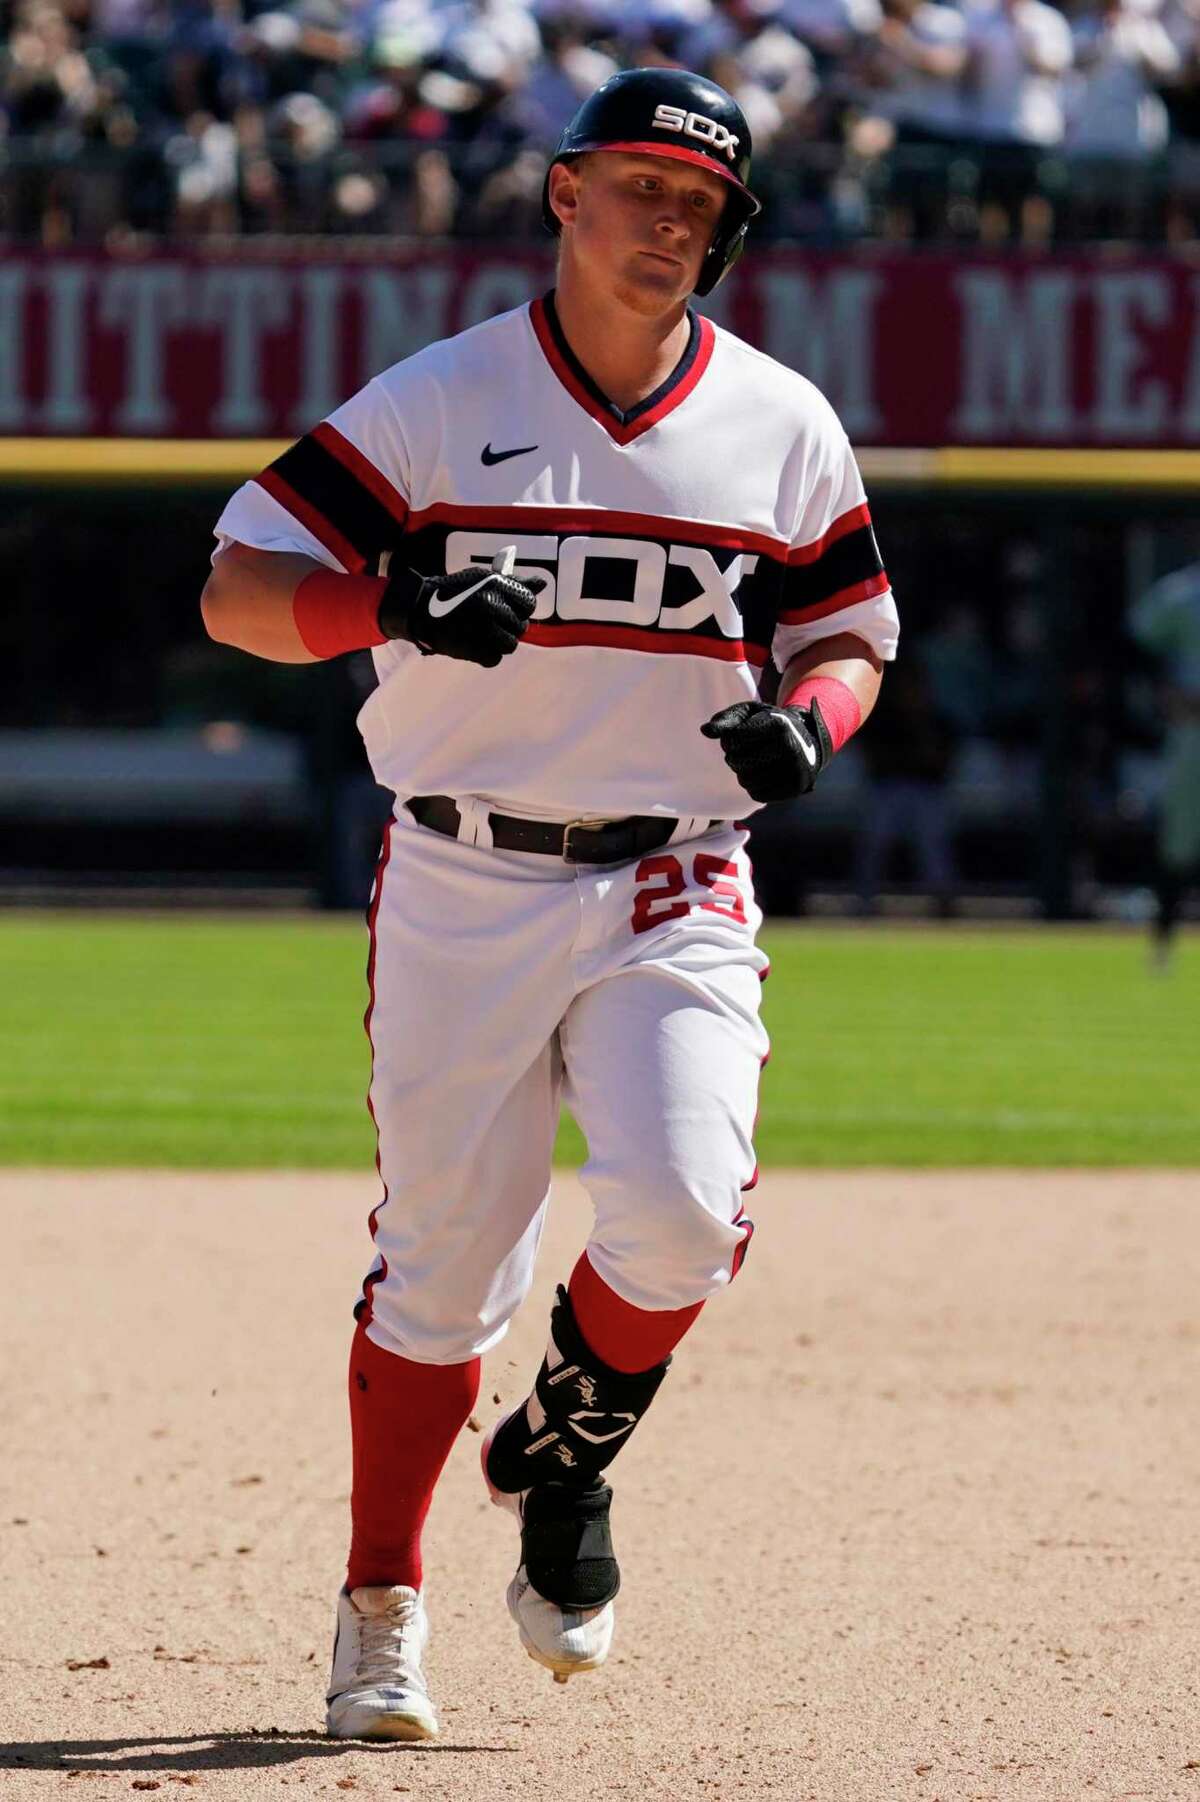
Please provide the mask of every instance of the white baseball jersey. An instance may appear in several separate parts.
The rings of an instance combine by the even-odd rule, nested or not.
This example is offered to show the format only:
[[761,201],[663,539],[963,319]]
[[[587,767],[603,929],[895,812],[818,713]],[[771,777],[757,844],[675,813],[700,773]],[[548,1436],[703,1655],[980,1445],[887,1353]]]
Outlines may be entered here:
[[494,670],[392,642],[373,651],[379,682],[359,719],[376,779],[398,793],[476,797],[503,811],[556,819],[654,814],[729,820],[755,811],[714,742],[701,737],[699,726],[724,705],[755,697],[769,657],[782,669],[796,651],[833,632],[854,631],[884,660],[894,657],[899,626],[852,451],[832,408],[808,381],[693,313],[688,348],[667,382],[634,409],[622,413],[606,400],[569,350],[549,295],[434,345],[384,372],[231,498],[216,527],[219,540],[305,554],[344,572],[384,573],[395,556],[424,576],[488,563],[504,545],[517,545],[516,575],[548,577],[523,643]]

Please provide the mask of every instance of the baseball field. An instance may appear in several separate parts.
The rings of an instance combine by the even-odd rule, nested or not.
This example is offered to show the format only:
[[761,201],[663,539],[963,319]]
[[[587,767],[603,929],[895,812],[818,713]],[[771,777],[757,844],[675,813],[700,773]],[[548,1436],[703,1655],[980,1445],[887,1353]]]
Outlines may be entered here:
[[[1170,971],[1152,971],[1142,937],[1115,931],[773,928],[765,1006],[775,1050],[764,1084],[755,1240],[743,1272],[686,1339],[648,1425],[614,1466],[614,1529],[625,1575],[613,1660],[561,1690],[520,1651],[502,1599],[516,1550],[510,1522],[484,1500],[473,1431],[453,1451],[426,1532],[432,1682],[445,1727],[436,1745],[386,1748],[328,1742],[320,1734],[333,1604],[347,1537],[348,1440],[343,1391],[351,1306],[368,1252],[364,1217],[378,1197],[365,1109],[364,934],[354,922],[61,917],[0,920],[0,1209],[4,1246],[0,1492],[0,1795],[23,1799],[187,1789],[231,1802],[290,1793],[593,1802],[597,1795],[818,1802],[1079,1802],[1094,1796],[1168,1802],[1200,1794],[1200,1724],[1195,1657],[1200,1528],[1195,1410],[1200,1363],[1200,941],[1186,938]],[[482,1429],[523,1394],[541,1353],[550,1294],[588,1232],[587,1200],[570,1170],[560,1173],[533,1294],[485,1369],[476,1422]]]
[[[772,963],[764,1004],[774,1052],[765,1076],[758,1140],[761,1162],[771,1166],[1200,1165],[1200,944],[1186,939],[1169,973],[1152,971],[1142,934],[1091,930],[863,930],[777,925],[762,938]],[[364,929],[358,920],[63,917],[7,920],[0,926],[0,1163],[41,1165],[364,1169],[374,1154],[364,1100],[369,1058],[360,1019],[366,1002]],[[581,1142],[568,1124],[560,1143],[560,1162],[578,1162]]]

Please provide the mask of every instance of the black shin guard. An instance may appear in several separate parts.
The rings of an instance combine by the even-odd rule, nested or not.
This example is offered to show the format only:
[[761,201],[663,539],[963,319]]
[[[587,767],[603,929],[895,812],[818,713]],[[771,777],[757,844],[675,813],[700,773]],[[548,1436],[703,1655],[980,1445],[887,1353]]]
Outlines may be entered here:
[[495,1488],[512,1494],[546,1482],[586,1489],[595,1485],[650,1405],[671,1361],[670,1357],[648,1371],[630,1374],[616,1371],[597,1358],[581,1336],[567,1291],[560,1286],[552,1313],[549,1344],[531,1396],[498,1430],[487,1453],[488,1475]]

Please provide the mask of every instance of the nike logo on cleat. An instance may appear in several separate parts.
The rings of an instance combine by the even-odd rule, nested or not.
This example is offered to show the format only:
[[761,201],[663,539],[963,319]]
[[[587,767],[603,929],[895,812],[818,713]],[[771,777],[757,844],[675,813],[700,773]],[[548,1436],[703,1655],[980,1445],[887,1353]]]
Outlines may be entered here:
[[525,447],[519,447],[498,452],[493,451],[489,442],[481,452],[481,462],[486,466],[493,466],[514,457],[527,454],[538,449],[537,444]]

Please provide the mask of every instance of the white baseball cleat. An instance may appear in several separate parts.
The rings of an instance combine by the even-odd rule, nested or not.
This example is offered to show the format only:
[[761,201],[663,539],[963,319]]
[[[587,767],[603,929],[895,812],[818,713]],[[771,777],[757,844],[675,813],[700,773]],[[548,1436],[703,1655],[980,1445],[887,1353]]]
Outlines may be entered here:
[[[596,1669],[607,1660],[614,1632],[615,1613],[611,1597],[596,1606],[573,1606],[549,1600],[533,1587],[526,1564],[522,1561],[508,1587],[505,1598],[523,1646],[531,1658],[552,1672],[556,1682],[565,1684],[571,1676]],[[556,1485],[541,1485],[537,1489],[511,1493],[496,1489],[489,1476],[487,1459],[492,1439],[502,1422],[498,1422],[481,1446],[481,1468],[491,1502],[513,1514],[521,1524],[523,1548],[526,1540],[526,1504],[533,1495],[535,1516],[545,1512],[545,1502],[549,1496],[552,1515],[560,1514],[560,1504],[572,1511],[569,1493]],[[598,1485],[595,1494],[585,1493],[579,1499],[588,1518],[602,1517],[602,1530],[607,1538],[607,1512],[612,1490]],[[579,1534],[571,1532],[571,1524],[564,1520],[570,1538],[579,1544]]]
[[518,1628],[521,1644],[534,1660],[552,1672],[557,1683],[566,1683],[571,1676],[596,1669],[606,1661],[611,1646],[616,1615],[611,1601],[594,1608],[571,1610],[546,1600],[533,1588],[522,1563],[508,1586],[506,1597],[508,1609]]
[[420,1594],[408,1586],[363,1586],[339,1595],[332,1671],[327,1696],[327,1733],[338,1738],[398,1740],[427,1740],[436,1737],[439,1723],[427,1692],[421,1661],[428,1637],[428,1621]]

